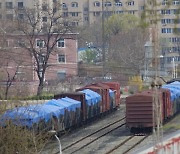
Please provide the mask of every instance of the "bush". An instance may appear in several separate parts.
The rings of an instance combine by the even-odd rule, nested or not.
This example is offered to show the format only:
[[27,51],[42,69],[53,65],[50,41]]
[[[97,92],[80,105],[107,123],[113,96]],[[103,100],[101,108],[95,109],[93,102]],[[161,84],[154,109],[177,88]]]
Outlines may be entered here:
[[[20,127],[13,124],[9,121],[7,121],[3,126],[1,122],[0,125],[0,154],[17,154],[15,153],[22,154],[35,154],[40,153],[47,143],[51,137],[51,136],[52,135],[47,132],[43,131],[39,131],[38,133],[33,130],[28,130],[30,129]],[[1,117],[1,116],[6,110],[14,107],[16,105],[11,102],[7,101],[5,103],[1,102],[0,103],[0,119]],[[1,121],[2,122],[2,118]]]
[[54,95],[52,94],[50,94],[48,95],[35,96],[31,96],[29,97],[23,99],[25,100],[47,100],[55,98],[54,97]]
[[0,132],[1,136],[0,141],[0,153],[5,154],[17,154],[15,153],[24,154],[31,154],[29,153],[35,154],[40,152],[44,147],[50,138],[50,134],[46,133],[35,134],[32,129],[32,131],[31,131],[25,128],[22,128],[9,123],[6,127],[0,127]]

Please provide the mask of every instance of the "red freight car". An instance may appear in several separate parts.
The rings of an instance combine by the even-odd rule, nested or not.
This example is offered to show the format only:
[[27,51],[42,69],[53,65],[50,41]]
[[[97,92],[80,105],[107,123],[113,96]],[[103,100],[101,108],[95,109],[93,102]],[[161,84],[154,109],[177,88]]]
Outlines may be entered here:
[[117,82],[101,82],[104,84],[108,86],[109,86],[110,89],[114,91],[116,91],[116,97],[115,95],[116,99],[115,101],[116,103],[116,107],[118,107],[120,103],[120,84]]
[[76,91],[80,91],[85,89],[89,89],[95,92],[96,92],[101,95],[102,99],[102,102],[100,104],[100,113],[103,113],[109,110],[110,107],[109,102],[110,102],[109,99],[109,89],[107,86],[106,88],[101,86],[99,86],[92,84],[93,85],[88,85],[82,88],[76,90]]
[[[142,129],[152,129],[153,125],[153,98],[154,92],[151,90],[147,91],[145,91],[141,93],[138,93],[134,95],[130,96],[126,98],[126,126],[131,129],[131,132]],[[168,90],[162,89],[160,89],[159,92],[160,97],[161,101],[162,113],[162,119],[163,121],[169,117],[171,116],[171,105],[169,97],[170,94]]]

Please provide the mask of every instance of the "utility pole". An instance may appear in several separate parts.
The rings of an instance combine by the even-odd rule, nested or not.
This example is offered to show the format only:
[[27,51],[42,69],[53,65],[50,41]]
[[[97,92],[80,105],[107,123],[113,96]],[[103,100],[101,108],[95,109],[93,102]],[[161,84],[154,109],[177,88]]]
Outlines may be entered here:
[[157,149],[160,145],[162,141],[163,134],[162,121],[162,104],[160,88],[160,84],[158,80],[159,72],[159,54],[160,56],[159,49],[159,43],[158,26],[158,10],[157,6],[158,6],[157,0],[151,0],[152,8],[151,6],[152,10],[151,10],[154,14],[154,16],[152,20],[153,24],[152,25],[153,30],[152,31],[152,41],[154,49],[153,53],[154,65],[154,76],[153,99],[153,132],[155,144],[154,148]]
[[102,0],[102,68],[103,66],[102,71],[102,76],[104,79],[105,75],[105,27],[104,23],[105,21],[104,6],[104,0]]

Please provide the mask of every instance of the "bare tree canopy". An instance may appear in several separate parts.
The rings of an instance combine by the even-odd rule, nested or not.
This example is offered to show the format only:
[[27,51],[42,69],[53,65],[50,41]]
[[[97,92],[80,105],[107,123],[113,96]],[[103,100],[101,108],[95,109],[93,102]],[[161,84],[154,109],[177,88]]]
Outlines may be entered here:
[[[120,15],[115,14],[105,19],[105,35],[104,33],[105,40],[106,64],[106,73],[108,73],[108,71],[113,74],[113,70],[115,71],[114,72],[126,70],[125,73],[129,72],[129,70],[133,71],[135,74],[140,72],[141,67],[142,68],[144,61],[144,46],[147,39],[147,36],[146,29],[142,28],[141,22],[139,18],[133,15],[129,14],[124,14]],[[87,27],[83,29],[85,30],[81,31],[80,32],[80,36],[84,39],[79,39],[80,44],[86,46],[85,42],[91,42],[98,48],[99,48],[98,52],[102,52],[101,47],[102,49],[102,26],[100,22],[99,22]],[[99,54],[102,55],[102,53]]]
[[18,16],[19,10],[16,10],[17,18],[15,22],[16,27],[16,31],[18,34],[22,34],[25,39],[22,45],[22,47],[28,51],[29,55],[33,58],[35,62],[35,66],[34,68],[37,74],[39,81],[39,83],[37,95],[41,94],[43,89],[46,70],[48,66],[48,62],[51,55],[54,53],[57,46],[57,42],[62,40],[67,33],[71,32],[72,28],[69,24],[67,20],[63,19],[62,20],[61,10],[57,10],[61,8],[57,3],[56,8],[57,9],[53,8],[52,9],[47,7],[46,9],[41,6],[37,5],[36,9],[31,9],[25,8],[21,10],[21,14],[23,10],[23,18],[19,18]]

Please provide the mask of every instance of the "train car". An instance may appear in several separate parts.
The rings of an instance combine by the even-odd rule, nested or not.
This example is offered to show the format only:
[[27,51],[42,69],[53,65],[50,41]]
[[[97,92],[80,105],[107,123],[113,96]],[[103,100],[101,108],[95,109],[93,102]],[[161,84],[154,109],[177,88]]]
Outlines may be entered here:
[[54,98],[57,99],[65,97],[69,97],[73,99],[77,100],[81,102],[81,116],[82,122],[85,122],[93,118],[98,116],[100,113],[100,105],[102,101],[102,100],[101,96],[97,93],[89,89],[82,89],[77,92],[71,93],[64,93],[56,95],[55,96]]
[[178,113],[179,111],[180,113],[180,82],[178,81],[174,81],[176,82],[172,82],[169,84],[163,85],[162,87],[169,90],[171,94],[170,98],[172,103],[172,115],[174,115]]
[[91,90],[96,92],[101,95],[102,99],[101,105],[100,103],[101,108],[100,112],[103,113],[108,112],[119,107],[120,101],[120,86],[118,82],[103,82],[101,83],[95,83],[88,85],[85,86],[76,90],[77,91],[85,89],[91,89]]
[[[156,91],[152,90],[148,90],[130,96],[126,98],[126,125],[130,130],[133,133],[140,131],[140,132],[148,130],[152,130],[154,124],[153,123],[154,119],[153,118],[153,97]],[[159,95],[162,110],[161,117],[163,122],[175,115],[176,113],[180,111],[180,84],[176,83],[170,83],[172,84],[167,84],[162,86],[162,88],[158,89],[158,97]]]
[[113,106],[113,108],[117,108],[120,104],[120,86],[119,82],[102,82],[102,84],[104,84],[108,86],[109,86],[110,90],[111,90],[115,93],[114,96],[115,94],[115,99],[114,103],[115,103]]
[[102,99],[100,103],[100,114],[104,113],[109,110],[110,106],[109,104],[110,100],[109,95],[109,89],[108,87],[104,87],[96,85],[88,85],[86,86],[75,90],[78,91],[82,91],[86,89],[89,89],[97,93],[101,96]]
[[19,107],[9,110],[2,115],[0,115],[0,126],[6,126],[7,122],[11,122],[12,124],[17,125],[21,127],[27,127],[25,128],[36,130],[37,132],[43,130],[49,130],[53,129],[59,132],[73,127],[73,128],[96,118],[105,113],[106,113],[115,108],[119,105],[120,93],[120,85],[116,82],[108,82],[104,83],[97,83],[85,86],[72,93],[64,93],[55,95],[53,99],[48,101],[43,104],[30,105],[25,107]]
[[37,132],[43,130],[49,130],[54,129],[58,131],[59,131],[63,130],[72,126],[73,124],[71,117],[76,114],[79,115],[81,104],[81,102],[80,102],[66,98],[66,100],[61,99],[57,100],[51,100],[43,104],[30,105],[25,107],[21,107],[15,108],[11,110],[6,111],[0,118],[1,119],[0,126],[4,126],[9,122],[15,125],[28,128],[28,129],[32,129],[36,131]]

